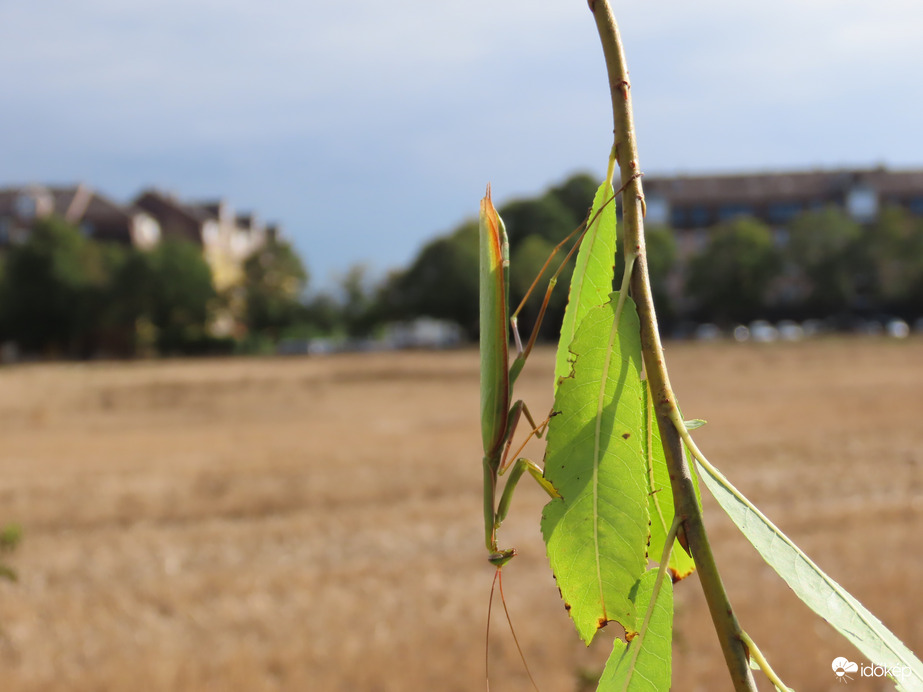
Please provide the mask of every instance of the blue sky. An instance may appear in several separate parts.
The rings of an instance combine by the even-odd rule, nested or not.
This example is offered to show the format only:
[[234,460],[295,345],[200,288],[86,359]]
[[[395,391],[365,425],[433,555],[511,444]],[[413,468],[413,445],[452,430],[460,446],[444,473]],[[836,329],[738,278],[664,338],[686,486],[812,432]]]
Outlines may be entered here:
[[[602,174],[611,140],[610,112],[601,50],[585,0],[394,0],[388,3],[357,0],[349,3],[216,0],[39,0],[27,3],[0,2],[0,129],[3,133],[0,184],[86,182],[123,202],[152,184],[189,199],[225,197],[237,208],[280,223],[306,260],[315,288],[330,285],[354,263],[366,263],[375,274],[406,265],[427,240],[474,214],[488,180],[498,201],[534,194],[576,170]],[[782,0],[757,4],[736,0],[662,0],[658,2],[613,2],[627,49],[643,170],[649,174],[875,165],[923,168],[923,7],[918,0]]]

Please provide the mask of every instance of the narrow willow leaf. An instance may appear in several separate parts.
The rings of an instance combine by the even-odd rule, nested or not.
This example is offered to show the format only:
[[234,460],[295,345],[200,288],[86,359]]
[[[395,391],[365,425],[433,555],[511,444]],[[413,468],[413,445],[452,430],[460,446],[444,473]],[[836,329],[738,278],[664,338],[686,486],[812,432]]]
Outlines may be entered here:
[[905,645],[856,599],[827,575],[714,467],[698,463],[702,479],[725,511],[771,567],[775,570],[803,602],[828,622],[858,648],[872,663],[896,670],[894,678],[901,690],[923,691],[923,665]]
[[563,320],[556,358],[555,375],[555,389],[560,379],[570,375],[572,358],[569,347],[580,322],[589,310],[606,302],[612,290],[616,236],[616,208],[612,186],[607,179],[597,189],[589,218],[591,222],[579,248],[570,285],[568,301]]
[[642,627],[647,608],[652,599],[658,570],[654,569],[646,572],[638,583],[635,599],[639,633],[628,644],[617,638],[597,688],[597,692],[661,692],[670,688],[671,680],[671,653],[673,618],[673,588],[669,577],[662,580],[659,593],[646,629]]
[[[649,554],[653,556],[660,556],[664,549],[664,543],[674,519],[674,501],[669,471],[666,462],[660,435],[648,387],[644,386],[642,391],[644,412],[642,442],[648,477],[648,505],[651,522]],[[670,556],[669,567],[674,579],[682,579],[691,574],[695,568],[694,560],[676,541]],[[696,483],[695,488],[698,496],[698,487]]]
[[545,461],[545,476],[562,495],[545,506],[541,523],[549,560],[564,600],[581,638],[589,644],[598,629],[614,619],[631,631],[635,615],[630,593],[646,566],[646,549],[649,535],[646,472],[641,447],[642,407],[641,354],[638,317],[633,302],[627,298],[619,309],[616,292],[610,302],[589,311],[583,319],[571,346],[575,359],[572,375],[560,382],[549,427]]

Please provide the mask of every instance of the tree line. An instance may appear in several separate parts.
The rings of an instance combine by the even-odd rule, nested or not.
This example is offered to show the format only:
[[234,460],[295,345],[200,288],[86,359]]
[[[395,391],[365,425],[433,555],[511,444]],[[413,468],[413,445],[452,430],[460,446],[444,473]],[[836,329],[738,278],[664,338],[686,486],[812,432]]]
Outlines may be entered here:
[[[784,227],[772,227],[753,217],[739,216],[711,229],[690,232],[694,247],[681,253],[676,231],[666,227],[646,227],[648,258],[654,296],[662,328],[669,334],[684,322],[714,322],[725,325],[760,319],[831,318],[841,320],[887,314],[909,319],[923,315],[923,220],[898,207],[885,207],[872,224],[860,225],[842,209],[832,206],[803,212]],[[424,314],[458,321],[473,338],[477,329],[477,223],[471,220],[426,245],[407,270],[395,273],[379,289],[378,300],[385,314],[407,316]],[[510,243],[511,303],[517,305],[557,241],[585,220],[597,183],[592,177],[580,173],[538,197],[511,202],[498,210],[507,225]],[[552,297],[543,336],[552,340],[566,301],[566,289],[559,289]],[[520,323],[527,326],[538,310],[541,296],[534,296]],[[559,285],[568,286],[570,268],[565,268]],[[620,253],[616,258],[616,277],[621,275],[623,262]]]
[[689,317],[726,324],[760,318],[781,319],[829,318],[845,326],[850,320],[888,315],[910,319],[923,315],[923,220],[896,206],[884,208],[873,223],[862,225],[853,220],[842,208],[832,206],[803,212],[775,234],[764,222],[744,216],[712,229],[704,246],[689,259],[684,285],[689,298],[686,311]]
[[[240,284],[218,293],[200,246],[168,238],[149,251],[94,241],[60,218],[38,220],[26,242],[8,247],[0,263],[0,343],[15,343],[22,353],[63,357],[120,356],[273,351],[281,339],[324,337],[340,340],[372,338],[386,323],[424,316],[456,322],[474,340],[478,327],[478,223],[472,218],[426,244],[409,266],[373,283],[362,266],[354,266],[341,280],[337,292],[306,293],[310,277],[301,258],[285,240],[272,239],[245,261]],[[676,233],[668,227],[647,227],[648,258],[654,296],[663,329],[668,335],[684,322],[713,322],[726,325],[758,319],[849,318],[889,314],[909,319],[923,316],[923,220],[898,207],[885,208],[873,223],[861,226],[836,206],[804,212],[783,228],[772,228],[755,218],[737,217],[704,232],[692,232],[693,246],[681,252]],[[585,220],[597,183],[591,176],[579,173],[534,198],[515,200],[500,208],[510,240],[510,302],[517,306],[558,242]],[[566,303],[572,262],[564,266],[539,336],[552,341]],[[547,281],[542,281],[520,314],[520,327],[527,334],[538,313]],[[621,254],[615,257],[617,277],[623,271]]]
[[[241,285],[219,294],[200,246],[187,241],[166,239],[151,250],[142,250],[113,243],[99,242],[85,236],[78,228],[55,216],[37,220],[25,242],[8,247],[0,263],[0,343],[14,344],[21,357],[86,358],[100,356],[120,357],[231,352],[263,334],[271,337],[278,328],[290,324],[302,306],[300,298],[307,275],[300,259],[284,241],[271,241],[246,261]],[[215,325],[223,320],[231,325],[216,336]]]

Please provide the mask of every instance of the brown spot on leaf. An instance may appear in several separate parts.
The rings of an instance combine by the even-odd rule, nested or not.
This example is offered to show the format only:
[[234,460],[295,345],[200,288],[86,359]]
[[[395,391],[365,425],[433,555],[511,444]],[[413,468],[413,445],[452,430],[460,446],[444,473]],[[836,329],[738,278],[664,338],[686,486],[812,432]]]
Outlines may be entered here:
[[630,438],[630,433],[628,432],[622,434],[622,438],[626,440]]
[[600,617],[598,620],[597,625],[597,629],[603,629],[608,624],[608,620],[604,617]]
[[569,603],[565,602],[564,605],[565,610],[569,612],[570,611],[572,606]]
[[625,638],[626,642],[631,642],[638,634],[638,632],[632,632],[626,631],[626,633]]

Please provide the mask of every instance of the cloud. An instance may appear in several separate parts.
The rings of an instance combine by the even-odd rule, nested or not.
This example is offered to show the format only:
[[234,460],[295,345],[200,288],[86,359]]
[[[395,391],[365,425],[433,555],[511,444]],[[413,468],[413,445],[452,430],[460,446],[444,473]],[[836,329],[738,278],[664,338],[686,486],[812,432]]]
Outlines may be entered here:
[[[611,137],[608,95],[596,30],[584,2],[357,0],[346,9],[338,3],[267,0],[44,0],[39,3],[0,3],[0,90],[5,96],[0,125],[17,135],[0,162],[0,178],[85,178],[102,189],[130,193],[133,187],[157,182],[185,194],[233,194],[312,239],[310,255],[340,267],[362,251],[391,263],[404,262],[429,233],[450,227],[479,197],[487,180],[493,180],[498,198],[537,191],[576,168],[603,169]],[[664,0],[658,3],[617,3],[631,71],[642,158],[648,172],[777,166],[920,157],[907,145],[923,113],[913,76],[923,71],[923,54],[916,46],[923,27],[918,0],[784,0],[759,4],[727,0]],[[369,203],[341,211],[358,180]],[[338,223],[340,241],[325,231]],[[418,216],[411,231],[402,220]],[[368,236],[368,243],[341,240]]]

